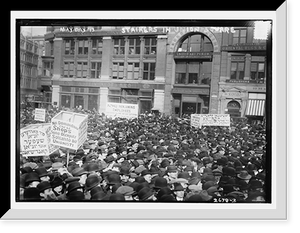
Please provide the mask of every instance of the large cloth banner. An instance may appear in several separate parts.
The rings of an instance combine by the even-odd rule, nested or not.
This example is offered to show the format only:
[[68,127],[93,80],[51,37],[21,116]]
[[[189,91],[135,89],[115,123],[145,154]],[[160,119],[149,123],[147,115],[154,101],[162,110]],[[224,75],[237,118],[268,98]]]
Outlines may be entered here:
[[106,108],[106,113],[105,111],[106,116],[113,118],[113,119],[118,117],[121,118],[126,118],[128,119],[133,118],[137,118],[138,116],[138,105],[136,104],[132,104],[114,103],[107,103]]
[[57,150],[60,146],[52,145],[50,141],[51,133],[51,124],[49,123],[45,123],[43,124],[33,124],[28,126],[21,129],[20,134],[20,153],[24,156],[45,156],[50,154]]
[[88,115],[64,111],[62,111],[52,118],[51,123],[51,143],[55,145],[67,148],[76,150],[84,143],[87,138],[88,119]]
[[230,115],[228,114],[191,114],[191,126],[198,128],[204,126],[230,126]]

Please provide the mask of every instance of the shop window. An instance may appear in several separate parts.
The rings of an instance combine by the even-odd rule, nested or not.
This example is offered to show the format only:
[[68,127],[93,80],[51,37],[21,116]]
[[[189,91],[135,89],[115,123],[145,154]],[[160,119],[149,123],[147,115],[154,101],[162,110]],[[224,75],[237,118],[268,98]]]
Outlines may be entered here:
[[88,88],[88,93],[99,93],[99,88]]
[[83,87],[75,87],[74,90],[74,92],[80,93],[84,93],[85,92],[85,88]]
[[89,77],[94,78],[100,78],[101,70],[101,62],[91,62],[91,69],[90,67],[91,76]]
[[140,113],[151,112],[152,106],[152,100],[145,99],[141,99],[139,105]]
[[65,55],[74,55],[75,47],[75,41],[72,39],[68,39],[70,40],[65,40]]
[[108,102],[116,103],[120,103],[121,101],[121,90],[119,89],[109,89],[108,100]]
[[242,61],[232,61],[231,64],[231,74],[230,78],[236,80],[243,80],[244,78],[244,71],[245,63]]
[[89,95],[88,98],[88,110],[98,110],[98,95]]
[[69,95],[61,95],[61,106],[63,107],[70,108],[71,106],[71,96]]
[[102,38],[96,38],[98,39],[93,39],[92,42],[92,49],[91,53],[94,55],[100,55],[102,54],[102,50],[103,44]]
[[247,39],[247,29],[245,28],[234,28],[235,31],[232,35],[232,42],[233,46],[235,44],[239,44],[246,43]]
[[61,92],[71,92],[72,91],[70,86],[61,86]]
[[80,106],[83,110],[85,106],[84,105],[84,97],[81,95],[75,95],[74,98],[74,108],[79,108]]

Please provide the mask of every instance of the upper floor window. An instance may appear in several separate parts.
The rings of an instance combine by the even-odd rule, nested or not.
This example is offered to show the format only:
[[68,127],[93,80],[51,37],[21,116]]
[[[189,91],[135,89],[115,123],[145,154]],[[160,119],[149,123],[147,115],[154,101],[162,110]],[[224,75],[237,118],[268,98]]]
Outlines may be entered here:
[[101,55],[102,53],[103,42],[101,38],[97,38],[99,39],[93,39],[92,42],[92,54],[96,54]]
[[230,79],[232,79],[243,80],[244,78],[244,74],[245,62],[243,61],[232,61],[231,64],[231,74]]
[[155,37],[145,37],[145,41],[144,42],[145,44],[144,49],[145,47],[144,54],[148,55],[152,54],[156,54],[157,41]]
[[263,62],[251,62],[251,80],[263,80],[265,77],[265,63]]
[[146,80],[154,80],[155,78],[155,63],[153,62],[149,63],[151,62],[147,63],[145,61],[143,68],[143,79]]
[[84,39],[86,40],[78,40],[78,54],[82,54],[87,55],[88,53],[88,40]]
[[232,44],[239,44],[246,43],[247,39],[247,29],[245,28],[236,28],[234,29],[235,31],[232,36]]
[[135,37],[131,38],[129,36],[129,55],[140,54],[140,47],[141,41],[139,37]]
[[65,40],[65,54],[68,55],[74,55],[75,51],[75,41],[72,39],[68,39],[70,40]]
[[89,77],[94,78],[100,78],[101,70],[101,62],[91,62],[91,70],[90,68],[91,72],[91,76]]
[[117,55],[124,55],[125,53],[125,39],[123,38],[115,38],[114,41],[114,54]]
[[179,44],[177,52],[209,52],[213,51],[213,46],[209,38],[202,34],[192,34],[187,37]]

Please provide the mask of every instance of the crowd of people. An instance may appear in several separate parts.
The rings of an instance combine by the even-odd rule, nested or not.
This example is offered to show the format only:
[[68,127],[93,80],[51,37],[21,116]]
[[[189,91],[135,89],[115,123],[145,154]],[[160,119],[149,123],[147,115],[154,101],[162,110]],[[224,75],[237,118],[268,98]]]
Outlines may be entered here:
[[[110,202],[122,201],[141,202],[145,201],[166,202],[205,202],[213,203],[218,202],[238,203],[267,202],[265,186],[267,169],[266,162],[266,130],[264,124],[253,124],[246,121],[232,121],[230,127],[209,126],[198,128],[191,127],[189,118],[180,118],[151,113],[140,114],[138,118],[128,119],[108,118],[103,114],[99,114],[95,111],[76,110],[88,115],[88,140],[76,151],[65,148],[61,148],[50,155],[37,157],[25,157],[20,155],[20,172],[18,200],[23,201],[97,201]],[[25,110],[21,116],[23,125],[35,123],[29,110]],[[48,123],[54,115],[58,113],[58,109],[47,110]]]

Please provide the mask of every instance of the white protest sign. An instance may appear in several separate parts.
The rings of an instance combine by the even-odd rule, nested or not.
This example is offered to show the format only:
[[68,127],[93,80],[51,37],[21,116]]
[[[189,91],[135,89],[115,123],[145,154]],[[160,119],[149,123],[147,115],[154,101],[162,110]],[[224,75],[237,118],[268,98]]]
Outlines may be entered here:
[[52,118],[51,123],[51,143],[55,145],[71,149],[77,150],[84,142],[87,138],[87,129],[88,115],[81,114],[72,112],[62,111]]
[[106,116],[113,118],[115,118],[117,117],[130,119],[131,118],[137,118],[138,116],[138,106],[137,104],[133,104],[115,103],[107,103],[106,108],[106,113],[105,111]]
[[34,120],[39,121],[45,122],[46,111],[45,109],[35,108],[34,113]]
[[200,124],[201,118],[200,114],[191,114],[191,123],[190,121],[191,126],[196,127],[194,128],[198,128],[202,126]]
[[228,114],[201,114],[201,126],[230,126],[230,115]]
[[51,125],[50,123],[47,123],[43,124],[36,124],[30,125],[21,129],[20,136],[20,148],[22,156],[45,156],[50,154],[57,150],[59,147],[51,144],[50,142],[51,130]]

